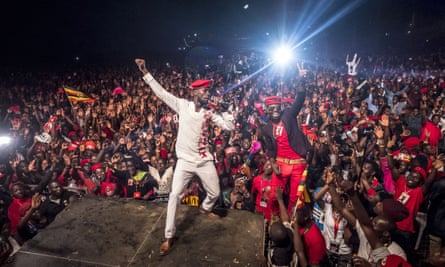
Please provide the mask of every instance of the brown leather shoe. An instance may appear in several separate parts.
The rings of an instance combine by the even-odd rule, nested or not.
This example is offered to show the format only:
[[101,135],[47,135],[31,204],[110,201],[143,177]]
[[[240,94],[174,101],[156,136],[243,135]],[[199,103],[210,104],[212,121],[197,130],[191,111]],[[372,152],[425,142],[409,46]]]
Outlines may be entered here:
[[167,239],[161,244],[160,248],[160,252],[159,252],[161,256],[163,256],[167,254],[170,250],[173,244],[173,239],[167,238],[169,239]]

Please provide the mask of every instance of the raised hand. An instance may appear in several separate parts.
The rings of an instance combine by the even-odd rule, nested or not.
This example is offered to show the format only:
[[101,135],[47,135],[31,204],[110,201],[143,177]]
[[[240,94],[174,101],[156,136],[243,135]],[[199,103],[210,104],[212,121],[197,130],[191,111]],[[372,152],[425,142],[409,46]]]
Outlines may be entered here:
[[433,167],[437,170],[441,169],[444,165],[443,161],[439,159],[436,159],[433,163]]
[[387,144],[387,148],[391,148],[395,145],[397,140],[397,136],[395,135],[393,135],[391,139],[389,139]]
[[303,62],[299,63],[301,64],[297,63],[297,67],[299,72],[299,75],[302,77],[306,76],[308,71],[307,70],[306,68],[305,70],[303,65],[305,64]]
[[338,176],[338,175],[330,166],[327,170],[326,175],[326,179],[325,183],[329,185],[332,184],[336,186],[336,188],[340,181],[341,183],[342,178]]
[[148,73],[148,71],[145,65],[145,60],[143,59],[135,59],[135,62],[141,72],[144,74]]
[[31,207],[33,210],[37,210],[40,206],[41,202],[41,198],[39,193],[35,193],[32,197]]
[[388,127],[389,125],[389,116],[384,114],[385,115],[382,115],[380,120],[379,121],[380,125],[385,126],[383,127]]
[[349,61],[349,55],[347,55],[346,60],[346,64],[348,68],[348,74],[352,76],[356,76],[357,74],[357,67],[360,62],[360,58],[357,58],[357,54],[355,53],[353,58],[352,61]]
[[377,126],[374,127],[374,132],[375,136],[379,139],[383,139],[384,135],[384,130],[381,128],[383,127]]

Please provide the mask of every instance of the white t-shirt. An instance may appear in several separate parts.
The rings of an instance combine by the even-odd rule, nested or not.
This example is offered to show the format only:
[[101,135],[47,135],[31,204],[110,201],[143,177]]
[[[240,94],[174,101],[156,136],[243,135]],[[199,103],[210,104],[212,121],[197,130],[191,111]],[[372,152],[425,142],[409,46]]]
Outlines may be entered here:
[[178,114],[179,123],[178,132],[175,150],[178,158],[191,162],[198,163],[213,160],[213,156],[208,149],[208,136],[206,123],[211,120],[220,127],[227,130],[234,130],[233,116],[225,112],[221,114],[216,114],[209,110],[202,109],[198,112],[195,111],[195,106],[194,102],[179,98],[166,91],[152,76],[149,72],[143,78],[145,82],[149,85],[155,94],[159,98]]
[[[326,250],[342,255],[350,254],[352,251],[350,247],[345,243],[344,236],[344,230],[347,225],[347,220],[339,214],[337,221],[337,227],[335,227],[336,221],[334,217],[332,203],[325,203],[324,210],[324,218],[323,225],[324,225],[322,233],[324,237],[326,244]],[[335,233],[335,229],[337,229],[337,233]]]
[[[356,228],[360,242],[358,253],[358,256],[368,260],[370,262],[376,262],[376,258],[375,260],[371,255],[372,249],[364,233],[358,220],[357,220],[356,224]],[[407,260],[406,255],[402,248],[395,242],[394,241],[386,248],[389,252],[389,254],[394,254],[399,256],[406,260]]]

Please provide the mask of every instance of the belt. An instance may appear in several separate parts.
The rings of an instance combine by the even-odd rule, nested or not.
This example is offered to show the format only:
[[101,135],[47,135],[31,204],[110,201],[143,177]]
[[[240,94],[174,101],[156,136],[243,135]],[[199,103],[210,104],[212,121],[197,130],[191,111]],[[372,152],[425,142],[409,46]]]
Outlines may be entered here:
[[298,159],[290,159],[278,157],[277,156],[276,161],[292,165],[299,164],[306,164],[306,160],[302,158]]

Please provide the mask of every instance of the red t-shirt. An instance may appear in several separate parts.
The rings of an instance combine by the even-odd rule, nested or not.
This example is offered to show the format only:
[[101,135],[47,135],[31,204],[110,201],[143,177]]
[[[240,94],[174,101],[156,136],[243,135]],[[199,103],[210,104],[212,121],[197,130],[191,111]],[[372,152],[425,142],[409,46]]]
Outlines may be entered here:
[[273,128],[273,136],[275,137],[277,145],[277,157],[285,158],[290,159],[298,159],[302,158],[301,156],[294,151],[289,142],[287,133],[285,129],[284,124],[281,120],[279,123],[274,125]]
[[426,131],[428,131],[430,135],[428,140],[429,142],[432,146],[436,146],[439,142],[441,137],[441,131],[439,127],[433,123],[429,121],[427,121],[423,126],[421,129],[421,133],[420,140],[424,141],[427,139],[426,135]]
[[313,221],[312,224],[308,231],[305,233],[306,228],[299,228],[299,232],[302,237],[306,254],[309,264],[318,264],[322,261],[326,254],[326,246],[324,238],[320,230]]
[[8,208],[8,216],[10,220],[11,230],[11,234],[14,235],[17,233],[17,228],[19,223],[22,218],[26,213],[29,208],[31,208],[31,203],[32,199],[31,198],[27,198],[19,199],[14,197],[12,202]]
[[269,198],[269,194],[271,189],[270,184],[271,179],[265,179],[264,180],[263,175],[258,175],[253,179],[251,192],[252,194],[256,194],[255,205],[256,203],[256,210],[259,212],[263,212],[268,208],[263,205],[267,205],[267,202]]
[[409,216],[405,219],[401,221],[396,223],[397,228],[403,231],[414,233],[415,232],[414,225],[414,221],[421,204],[424,199],[424,197],[421,186],[414,188],[408,188],[406,185],[406,180],[404,176],[401,176],[395,183],[395,191],[394,198],[399,201],[400,196],[405,192],[409,197],[404,205],[409,211]]

